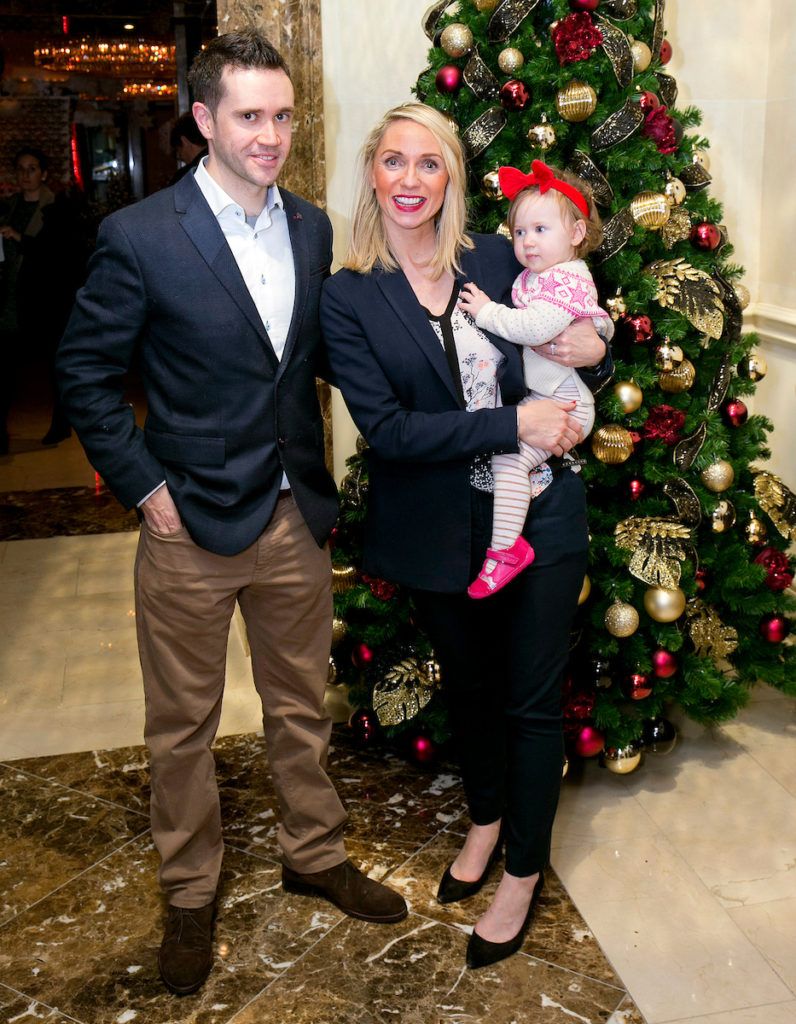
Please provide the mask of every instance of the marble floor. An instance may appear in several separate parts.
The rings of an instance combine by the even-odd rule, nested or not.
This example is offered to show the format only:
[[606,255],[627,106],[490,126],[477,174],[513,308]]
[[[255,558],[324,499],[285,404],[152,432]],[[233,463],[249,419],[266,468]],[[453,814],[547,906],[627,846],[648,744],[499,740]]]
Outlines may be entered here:
[[[386,877],[410,900],[410,918],[385,929],[350,920],[320,901],[282,894],[274,840],[275,802],[265,765],[246,653],[235,623],[230,638],[227,691],[217,751],[227,845],[214,974],[200,997],[168,997],[158,982],[154,960],[162,910],[154,880],[156,861],[147,830],[147,766],[141,742],[143,707],[134,637],[131,572],[135,531],[0,540],[0,1022],[198,1024],[309,1021],[320,1024],[380,1022],[654,1024],[796,1024],[796,703],[762,686],[736,721],[711,731],[680,721],[681,741],[669,756],[647,756],[637,773],[616,777],[592,761],[569,771],[556,824],[550,883],[522,955],[484,973],[461,970],[466,934],[489,892],[459,907],[437,907],[433,889],[465,826],[461,789],[448,764],[419,769],[381,750],[357,750],[343,724],[336,728],[330,769],[350,811],[350,854],[375,877]],[[74,440],[43,452],[23,426],[12,434],[12,455],[0,461],[0,507],[6,493],[47,488],[92,488],[94,480]],[[331,710],[344,717],[342,694],[330,689]],[[50,474],[39,473],[43,457],[51,461]]]

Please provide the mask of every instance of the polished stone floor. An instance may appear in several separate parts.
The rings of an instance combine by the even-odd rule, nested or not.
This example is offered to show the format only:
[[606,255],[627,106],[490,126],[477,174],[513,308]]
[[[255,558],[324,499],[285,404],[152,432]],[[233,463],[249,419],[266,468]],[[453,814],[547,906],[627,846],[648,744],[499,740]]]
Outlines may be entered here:
[[435,885],[461,840],[464,804],[458,780],[447,764],[424,770],[380,749],[357,749],[344,725],[335,734],[329,770],[349,809],[348,852],[374,877],[385,877],[405,894],[412,910],[408,919],[395,927],[352,921],[323,901],[282,893],[275,837],[277,810],[261,737],[252,734],[222,738],[216,748],[226,841],[214,970],[201,994],[181,999],[168,995],[158,979],[155,959],[162,908],[155,881],[157,860],[147,827],[148,776],[145,751],[140,747],[13,760],[0,765],[0,799],[4,808],[0,884],[0,1001],[5,1021],[79,1021],[85,1024],[189,1022],[251,1024],[292,1020],[334,1024],[389,1021],[425,1022],[642,1022],[642,1017],[554,873],[522,954],[496,968],[473,974],[462,967],[467,932],[488,898],[487,892],[460,906],[440,907],[434,899]]

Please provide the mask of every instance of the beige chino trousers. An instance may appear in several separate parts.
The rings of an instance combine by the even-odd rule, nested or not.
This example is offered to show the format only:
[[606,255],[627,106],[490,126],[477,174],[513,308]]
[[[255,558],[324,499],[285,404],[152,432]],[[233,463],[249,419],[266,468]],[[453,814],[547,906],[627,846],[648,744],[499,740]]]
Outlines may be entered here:
[[220,556],[196,546],[184,528],[171,536],[158,536],[142,524],[135,570],[137,628],[146,704],[145,736],[151,763],[151,820],[154,843],[161,857],[160,882],[172,905],[193,909],[207,904],[215,897],[223,851],[219,800],[212,747],[221,712],[229,628],[236,601],[240,604],[250,643],[254,683],[261,700],[267,754],[281,813],[278,839],[285,863],[300,873],[325,870],[345,860],[342,831],[346,813],[325,770],[332,721],[323,706],[331,637],[332,606],[329,550],[318,547],[290,495],[280,496],[268,527],[253,545],[235,556]]

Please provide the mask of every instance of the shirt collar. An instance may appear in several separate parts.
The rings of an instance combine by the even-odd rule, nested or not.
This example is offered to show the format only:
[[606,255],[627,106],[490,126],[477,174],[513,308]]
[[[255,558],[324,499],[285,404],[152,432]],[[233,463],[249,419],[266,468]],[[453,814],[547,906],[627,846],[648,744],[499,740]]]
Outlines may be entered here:
[[[229,208],[240,209],[240,204],[229,196],[225,191],[208,172],[205,165],[208,158],[206,155],[199,163],[194,172],[196,182],[208,203],[215,217],[219,218],[224,211]],[[268,188],[263,213],[270,215],[274,208],[284,209],[284,202],[278,187],[274,184]]]

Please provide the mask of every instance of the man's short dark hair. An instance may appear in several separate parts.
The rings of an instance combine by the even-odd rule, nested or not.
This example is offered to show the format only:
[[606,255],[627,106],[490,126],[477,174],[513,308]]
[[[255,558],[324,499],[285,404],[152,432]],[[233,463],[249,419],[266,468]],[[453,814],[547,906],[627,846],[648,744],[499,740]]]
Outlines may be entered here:
[[48,156],[39,148],[32,146],[24,146],[15,153],[13,164],[16,169],[20,159],[25,156],[30,156],[34,158],[38,161],[41,172],[46,174],[49,164]]
[[290,78],[286,62],[277,49],[262,34],[249,30],[221,34],[210,41],[195,59],[189,72],[188,78],[195,100],[205,105],[214,115],[223,96],[222,75],[225,68],[244,69],[281,70]]
[[207,141],[200,131],[193,116],[189,111],[179,116],[171,130],[170,135],[170,144],[172,148],[177,148],[180,144],[182,138],[195,145],[201,147],[206,147]]

